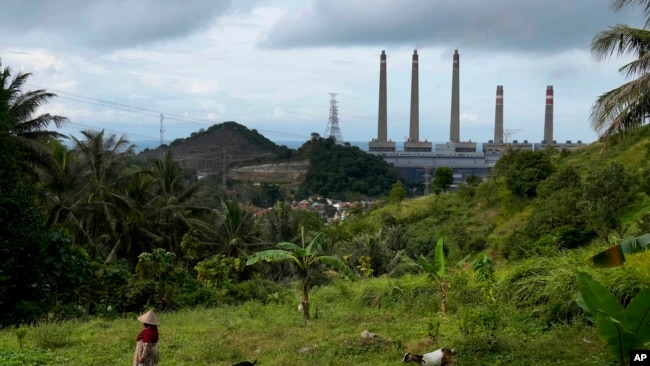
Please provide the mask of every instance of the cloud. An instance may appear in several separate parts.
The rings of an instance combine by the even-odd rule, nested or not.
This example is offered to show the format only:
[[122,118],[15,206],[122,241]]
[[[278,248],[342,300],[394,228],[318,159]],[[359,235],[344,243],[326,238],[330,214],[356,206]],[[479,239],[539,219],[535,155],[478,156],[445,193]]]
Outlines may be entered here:
[[[70,45],[88,49],[103,50],[122,49],[169,39],[175,39],[189,35],[204,27],[217,17],[234,10],[233,0],[194,0],[190,2],[180,2],[176,0],[96,0],[92,1],[82,0],[31,0],[29,1],[3,1],[0,16],[0,30],[24,41],[24,46],[31,46],[30,42],[42,42],[43,38],[51,44]],[[244,1],[247,7],[252,1]],[[242,7],[242,3],[237,1],[237,6]]]
[[291,48],[329,46],[345,46],[401,44],[418,47],[435,46],[529,52],[551,52],[586,47],[597,32],[617,22],[643,25],[641,12],[628,9],[617,14],[609,6],[610,0],[525,0],[456,0],[452,1],[408,0],[397,1],[353,0],[346,1],[312,0],[300,10],[284,14],[276,23],[259,45],[270,48]]

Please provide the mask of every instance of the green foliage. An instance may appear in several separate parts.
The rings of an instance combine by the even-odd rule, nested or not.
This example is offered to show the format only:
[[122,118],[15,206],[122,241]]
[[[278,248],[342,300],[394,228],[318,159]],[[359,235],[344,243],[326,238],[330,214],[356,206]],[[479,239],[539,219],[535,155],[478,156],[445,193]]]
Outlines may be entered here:
[[535,197],[537,188],[539,184],[553,173],[554,168],[550,158],[547,153],[543,152],[525,150],[517,154],[512,165],[508,167],[505,175],[507,187],[516,195],[522,197]]
[[394,167],[390,165],[381,157],[367,153],[354,146],[337,145],[332,138],[325,138],[315,137],[303,145],[297,152],[301,157],[309,158],[310,167],[297,193],[298,198],[307,197],[313,195],[318,195],[326,197],[337,197],[343,199],[366,197],[372,197],[387,196],[393,184],[402,178]]
[[366,277],[371,277],[374,271],[372,267],[372,260],[370,256],[361,256],[359,259],[359,264],[356,268]]
[[356,277],[354,273],[342,260],[334,256],[320,255],[322,248],[322,233],[318,233],[307,245],[304,228],[301,229],[301,244],[300,246],[290,242],[280,242],[277,246],[281,249],[275,249],[258,252],[249,257],[246,263],[247,266],[253,265],[260,261],[273,262],[289,261],[297,268],[301,282],[301,301],[300,303],[304,319],[310,320],[309,303],[310,271],[317,267],[318,264],[333,268],[349,279],[353,281]]
[[584,182],[581,206],[588,224],[592,229],[600,233],[607,242],[610,230],[615,230],[620,233],[623,233],[622,223],[620,218],[621,213],[625,206],[629,204],[632,198],[629,189],[630,185],[628,176],[623,165],[615,162],[610,162],[609,164],[598,166],[591,169]]
[[176,147],[188,142],[198,139],[206,135],[219,131],[227,131],[236,133],[243,141],[241,148],[243,150],[254,150],[269,151],[279,153],[286,155],[288,154],[286,146],[280,147],[254,129],[251,130],[244,126],[234,121],[229,121],[210,126],[207,130],[201,129],[197,132],[193,132],[189,137],[176,139],[169,144],[172,147]]
[[0,85],[0,156],[2,160],[0,167],[0,235],[0,326],[34,320],[48,309],[43,300],[45,287],[43,279],[47,274],[47,268],[44,263],[47,259],[44,253],[47,239],[45,230],[43,226],[44,218],[35,205],[35,188],[23,174],[24,164],[21,160],[21,155],[9,132],[9,120],[4,99],[4,85]]
[[463,307],[458,314],[458,326],[461,334],[467,338],[464,344],[464,349],[469,352],[489,352],[493,350],[496,342],[497,342],[495,333],[498,327],[498,318],[496,312],[490,307]]
[[577,302],[584,311],[587,318],[596,324],[599,336],[606,345],[611,356],[618,361],[621,366],[629,364],[629,350],[638,348],[650,339],[650,289],[645,289],[638,293],[625,309],[612,293],[586,273],[582,272],[577,277],[579,288]]
[[16,337],[19,343],[19,347],[22,349],[24,346],[24,339],[29,329],[26,327],[17,327],[12,330]]
[[51,355],[44,350],[36,348],[38,349],[21,350],[17,351],[0,349],[0,364],[10,366],[42,366],[50,364],[51,359]]
[[[242,360],[256,358],[261,365],[299,366],[307,364],[388,366],[400,363],[404,352],[428,352],[441,344],[452,345],[459,350],[458,364],[482,366],[512,364],[547,366],[561,364],[581,366],[607,365],[607,353],[597,340],[596,329],[582,323],[547,326],[528,309],[518,309],[502,304],[491,311],[479,305],[450,307],[450,314],[446,319],[435,315],[436,297],[426,276],[405,276],[397,279],[377,278],[351,283],[338,280],[330,286],[313,288],[312,302],[319,307],[319,318],[306,323],[296,315],[294,299],[299,290],[295,285],[285,286],[289,296],[279,296],[279,301],[266,303],[248,302],[234,306],[203,307],[159,313],[161,339],[159,345],[164,362],[171,365],[229,365]],[[0,330],[0,364],[10,364],[4,359],[23,360],[21,365],[116,365],[132,359],[135,334],[141,329],[133,314],[108,321],[95,319],[57,323],[64,331],[55,336],[46,323],[35,324],[28,335],[24,349],[20,350],[13,333],[8,329]],[[462,300],[468,289],[459,285],[449,288],[450,296]],[[472,336],[462,333],[459,324],[461,316],[466,320],[475,319],[477,323],[467,323]],[[48,333],[53,347],[44,348],[45,342],[36,341],[36,333]],[[377,334],[377,338],[362,340],[359,333],[366,329]],[[378,309],[374,300],[365,305],[361,298],[373,298],[382,298]],[[496,321],[497,326],[492,338],[488,332]]]
[[468,186],[472,187],[476,187],[480,185],[483,181],[483,179],[473,173],[467,177],[465,182]]
[[636,237],[634,237],[623,240],[618,244],[603,251],[597,254],[590,259],[590,263],[598,267],[614,267],[623,265],[626,259],[624,255],[629,254],[639,253],[647,250],[650,245],[650,233]]
[[448,283],[447,261],[445,257],[444,248],[444,240],[441,236],[436,243],[434,260],[430,263],[425,256],[420,254],[415,260],[413,260],[407,257],[403,257],[403,265],[394,270],[395,273],[399,273],[405,270],[412,269],[418,269],[426,273],[428,278],[437,285],[440,298],[440,310],[443,315],[445,315],[447,310],[446,299],[446,294]]
[[201,282],[216,288],[224,287],[233,283],[238,279],[236,263],[239,259],[228,257],[221,255],[216,255],[198,263],[194,268],[197,273],[197,279]]
[[439,167],[435,170],[433,182],[434,188],[439,190],[446,191],[453,183],[453,172],[451,168],[447,167]]
[[476,280],[482,290],[486,305],[490,305],[496,302],[495,294],[496,292],[496,282],[495,280],[493,262],[487,255],[483,254],[475,259],[472,263],[472,268],[475,273]]
[[42,281],[47,284],[47,294],[50,302],[54,307],[53,312],[57,312],[59,306],[67,304],[75,304],[87,301],[89,299],[88,290],[92,285],[93,279],[92,264],[87,254],[84,249],[71,243],[67,231],[54,231],[49,235],[47,245],[44,252],[44,264],[48,271]]
[[571,321],[581,313],[575,302],[574,295],[577,290],[576,275],[581,269],[585,269],[586,265],[578,254],[567,253],[562,256],[548,257],[533,257],[510,265],[506,274],[498,281],[496,291],[496,298],[499,303],[504,303],[534,312],[543,322],[550,324]]
[[401,202],[406,196],[406,190],[403,185],[401,181],[396,181],[392,186],[390,192],[390,201],[394,203],[399,202]]

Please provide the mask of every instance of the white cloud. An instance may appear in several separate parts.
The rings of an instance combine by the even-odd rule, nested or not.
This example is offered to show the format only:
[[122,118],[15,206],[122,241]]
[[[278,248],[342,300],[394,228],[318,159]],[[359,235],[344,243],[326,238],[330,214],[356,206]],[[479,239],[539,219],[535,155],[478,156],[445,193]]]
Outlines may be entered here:
[[[612,13],[607,0],[578,0],[573,3],[557,0],[534,0],[523,2],[514,0],[437,2],[426,0],[383,1],[353,0],[343,3],[321,0],[298,1],[294,0],[218,2],[200,0],[188,5],[142,10],[151,0],[134,3],[118,0],[112,8],[109,1],[37,1],[12,3],[0,15],[0,53],[2,64],[18,71],[34,73],[28,84],[60,93],[58,98],[46,107],[68,117],[79,126],[110,127],[127,133],[155,139],[159,133],[160,113],[165,113],[165,139],[172,140],[219,122],[233,120],[272,135],[309,137],[310,132],[324,133],[328,120],[330,91],[338,93],[341,132],[350,141],[369,141],[377,135],[379,55],[385,49],[388,56],[388,90],[389,138],[397,142],[408,134],[412,50],[417,47],[420,58],[420,138],[432,141],[446,141],[449,135],[452,53],[458,47],[461,57],[461,137],[482,142],[492,138],[496,85],[504,85],[504,127],[521,130],[516,137],[539,142],[543,131],[545,85],[554,85],[557,140],[593,141],[596,137],[588,122],[589,110],[596,96],[626,81],[616,70],[629,59],[614,59],[598,63],[590,55],[588,43],[598,29],[640,16],[634,12]],[[40,25],[37,14],[48,15]],[[109,34],[104,31],[120,26],[120,30]]]

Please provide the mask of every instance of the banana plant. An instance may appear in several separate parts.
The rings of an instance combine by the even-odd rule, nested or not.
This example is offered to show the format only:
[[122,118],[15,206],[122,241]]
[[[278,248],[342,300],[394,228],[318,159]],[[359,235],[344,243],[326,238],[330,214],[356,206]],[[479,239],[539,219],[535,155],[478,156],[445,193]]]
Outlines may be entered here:
[[309,309],[309,277],[310,272],[316,263],[321,263],[334,269],[346,276],[350,280],[354,281],[357,277],[352,270],[340,259],[333,256],[319,255],[322,243],[322,233],[318,233],[307,245],[305,238],[304,227],[301,227],[301,246],[290,242],[280,242],[277,246],[281,249],[274,249],[257,252],[248,258],[246,265],[252,265],[260,261],[275,262],[288,260],[296,266],[301,280],[302,295],[299,307],[303,314],[304,320],[309,320],[310,316]]
[[437,242],[435,249],[435,256],[432,262],[431,262],[424,256],[420,254],[415,261],[407,256],[403,257],[403,263],[392,273],[398,273],[406,269],[412,268],[421,270],[426,273],[431,280],[437,284],[440,295],[440,311],[442,315],[446,315],[446,292],[448,279],[447,270],[447,261],[444,255],[444,241],[442,237],[440,237]]
[[579,291],[577,303],[583,310],[586,317],[596,325],[599,338],[606,344],[608,351],[612,357],[616,358],[620,366],[629,365],[629,356],[630,350],[643,346],[650,338],[650,287],[640,291],[625,308],[621,304],[615,296],[601,284],[595,280],[587,273],[582,272],[577,275]]
[[589,263],[594,266],[607,268],[621,266],[625,261],[625,255],[638,253],[648,249],[648,245],[650,244],[650,234],[645,234],[643,235],[623,240],[618,244],[611,247],[601,252],[590,258]]

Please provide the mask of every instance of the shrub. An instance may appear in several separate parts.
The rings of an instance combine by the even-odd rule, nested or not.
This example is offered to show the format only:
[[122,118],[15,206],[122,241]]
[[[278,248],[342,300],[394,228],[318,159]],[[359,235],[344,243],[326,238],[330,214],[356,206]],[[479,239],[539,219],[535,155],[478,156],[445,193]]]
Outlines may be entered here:
[[571,320],[582,312],[574,301],[577,290],[576,276],[580,268],[586,268],[586,264],[574,254],[567,253],[562,256],[548,257],[536,257],[527,259],[513,266],[497,285],[497,301],[504,302],[522,308],[529,308],[533,311],[545,322],[549,324]]

